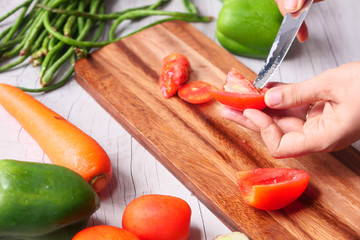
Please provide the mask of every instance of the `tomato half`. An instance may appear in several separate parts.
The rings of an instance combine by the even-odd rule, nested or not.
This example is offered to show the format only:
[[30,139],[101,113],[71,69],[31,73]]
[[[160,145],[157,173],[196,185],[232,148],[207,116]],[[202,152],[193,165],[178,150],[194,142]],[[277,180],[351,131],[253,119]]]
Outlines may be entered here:
[[194,81],[184,84],[178,91],[178,96],[182,99],[186,101],[191,103],[196,104],[204,103],[209,101],[213,98],[208,89],[208,88],[211,84],[201,81]]
[[308,184],[310,176],[306,171],[294,169],[276,168],[259,168],[257,169],[241,171],[237,173],[237,181],[245,203],[256,208],[264,210],[276,210],[286,206],[298,198],[305,190]]
[[248,108],[263,110],[266,106],[264,98],[265,94],[265,91],[259,91],[253,86],[252,82],[246,79],[238,70],[233,68],[228,73],[224,83],[222,90],[212,85],[209,89],[210,94],[218,101],[223,104],[238,110],[242,111]]

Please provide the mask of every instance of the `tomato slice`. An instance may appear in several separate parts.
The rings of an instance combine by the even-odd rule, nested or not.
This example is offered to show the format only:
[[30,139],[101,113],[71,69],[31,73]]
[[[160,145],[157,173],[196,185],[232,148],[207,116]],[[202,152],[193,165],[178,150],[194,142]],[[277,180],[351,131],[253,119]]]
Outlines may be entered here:
[[248,108],[263,110],[266,106],[264,98],[265,91],[258,91],[254,86],[251,81],[247,80],[238,70],[233,68],[228,73],[223,85],[223,89],[221,90],[213,85],[209,89],[211,95],[218,101],[223,104],[238,110],[242,111]]
[[237,173],[237,181],[245,203],[256,208],[264,210],[276,210],[286,206],[298,198],[305,190],[308,184],[310,176],[306,171],[294,169],[278,168],[257,168],[257,169],[241,171]]
[[183,85],[178,91],[178,96],[182,99],[190,103],[197,104],[199,104],[204,103],[209,101],[213,98],[208,89],[209,85],[211,84],[201,81],[192,81]]

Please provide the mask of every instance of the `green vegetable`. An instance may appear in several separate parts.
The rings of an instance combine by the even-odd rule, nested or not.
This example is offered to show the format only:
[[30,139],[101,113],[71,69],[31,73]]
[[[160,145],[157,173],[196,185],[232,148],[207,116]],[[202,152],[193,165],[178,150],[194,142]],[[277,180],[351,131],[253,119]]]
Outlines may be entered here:
[[[13,68],[21,64],[30,56],[33,66],[40,66],[40,80],[41,88],[33,89],[21,87],[22,90],[32,92],[42,92],[54,90],[66,84],[71,77],[73,72],[73,63],[80,57],[86,57],[86,53],[95,47],[100,47],[116,41],[159,23],[176,19],[192,22],[209,22],[211,17],[200,16],[195,6],[191,0],[182,0],[186,12],[175,12],[158,9],[172,0],[155,0],[151,5],[147,5],[134,8],[128,8],[118,12],[105,13],[104,8],[105,0],[24,0],[25,2],[10,11],[3,16],[0,16],[0,23],[16,12],[20,12],[14,24],[1,32],[0,33],[0,73]],[[155,16],[170,16],[170,18],[163,18],[152,23],[124,36],[116,36],[118,31],[118,27],[123,20],[135,21],[145,17]],[[113,21],[107,39],[98,41],[106,29],[104,24]],[[66,67],[70,61],[70,66],[65,74],[59,74],[59,70],[65,65]],[[95,34],[90,30],[98,29]],[[61,76],[61,79],[56,79],[57,76]],[[7,63],[2,64],[6,59]]]
[[73,171],[63,167],[51,164],[27,162],[12,160],[0,160],[0,239],[34,239],[32,240],[61,239],[68,240],[85,225],[90,216],[99,208],[99,200],[97,195],[88,183],[78,174]]
[[242,56],[258,58],[264,58],[267,56],[281,24],[283,18],[274,0],[225,0],[218,17],[216,35],[218,40],[222,46],[231,52]]

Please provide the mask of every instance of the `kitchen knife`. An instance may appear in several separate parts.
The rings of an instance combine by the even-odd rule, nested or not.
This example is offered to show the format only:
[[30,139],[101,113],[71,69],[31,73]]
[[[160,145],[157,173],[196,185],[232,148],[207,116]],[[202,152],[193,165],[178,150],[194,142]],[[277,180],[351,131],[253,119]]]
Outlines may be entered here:
[[291,45],[295,38],[297,33],[303,22],[309,10],[313,0],[307,0],[299,11],[294,13],[287,13],[284,18],[278,32],[274,42],[271,48],[268,56],[263,67],[260,71],[256,79],[253,84],[257,88],[262,89],[270,79],[275,71],[279,66],[287,53]]

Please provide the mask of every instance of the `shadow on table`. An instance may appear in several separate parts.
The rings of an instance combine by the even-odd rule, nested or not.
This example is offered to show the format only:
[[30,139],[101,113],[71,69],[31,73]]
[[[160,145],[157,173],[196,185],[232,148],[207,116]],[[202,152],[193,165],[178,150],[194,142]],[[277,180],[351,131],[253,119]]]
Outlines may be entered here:
[[202,240],[206,238],[201,235],[203,235],[202,233],[203,231],[198,228],[194,227],[192,227],[190,228],[190,232],[189,239],[187,240]]

